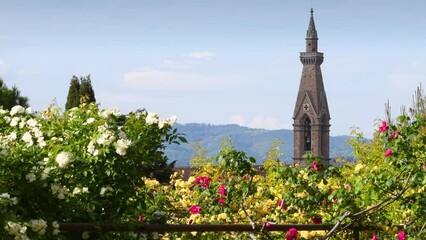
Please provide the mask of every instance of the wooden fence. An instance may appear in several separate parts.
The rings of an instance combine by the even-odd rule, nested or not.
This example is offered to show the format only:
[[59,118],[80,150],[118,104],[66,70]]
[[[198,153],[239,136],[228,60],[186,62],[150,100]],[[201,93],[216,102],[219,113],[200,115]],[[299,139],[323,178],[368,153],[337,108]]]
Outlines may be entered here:
[[[103,232],[131,232],[129,231],[146,233],[155,232],[159,233],[172,232],[253,232],[268,231],[266,232],[277,231],[286,232],[291,228],[295,228],[299,231],[317,231],[321,230],[326,231],[333,229],[333,225],[319,224],[273,224],[267,228],[265,225],[257,224],[253,225],[247,224],[175,224],[134,224],[136,225],[122,223],[118,224],[105,224],[83,223],[60,223],[60,230],[66,232],[100,231]],[[353,232],[352,239],[359,240],[361,231],[373,231],[375,227],[351,227],[347,229]]]

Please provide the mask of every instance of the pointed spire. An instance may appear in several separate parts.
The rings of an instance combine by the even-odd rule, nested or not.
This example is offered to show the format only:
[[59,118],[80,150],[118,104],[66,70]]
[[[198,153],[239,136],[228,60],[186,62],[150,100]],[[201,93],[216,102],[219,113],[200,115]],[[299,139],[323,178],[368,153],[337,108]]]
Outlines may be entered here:
[[315,26],[313,15],[313,8],[312,7],[310,13],[311,13],[309,25],[307,32],[306,39],[318,39],[317,32]]

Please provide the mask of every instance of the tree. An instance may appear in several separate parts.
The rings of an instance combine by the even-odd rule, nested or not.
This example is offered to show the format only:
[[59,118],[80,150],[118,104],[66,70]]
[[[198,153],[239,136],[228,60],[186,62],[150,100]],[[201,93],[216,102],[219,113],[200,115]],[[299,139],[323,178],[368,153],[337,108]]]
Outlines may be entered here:
[[10,90],[1,78],[0,79],[0,107],[1,105],[4,109],[8,109],[10,110],[13,106],[20,105],[24,107],[28,107],[29,106],[28,101],[28,97],[21,96],[21,93],[19,89],[15,86],[13,86]]
[[96,102],[94,90],[93,90],[90,78],[90,75],[85,76],[87,77],[80,77],[80,103],[82,103],[82,99],[84,99],[84,103],[94,103]]
[[85,76],[87,77],[82,77],[78,78],[78,77],[74,75],[71,80],[67,98],[67,102],[65,108],[66,110],[70,109],[74,107],[79,107],[81,103],[94,103],[96,102],[95,95],[91,82],[90,77],[90,75]]
[[74,75],[71,80],[67,98],[67,100],[65,108],[66,110],[70,109],[74,107],[78,107],[80,104],[80,93],[79,95],[80,89],[80,83],[78,77]]

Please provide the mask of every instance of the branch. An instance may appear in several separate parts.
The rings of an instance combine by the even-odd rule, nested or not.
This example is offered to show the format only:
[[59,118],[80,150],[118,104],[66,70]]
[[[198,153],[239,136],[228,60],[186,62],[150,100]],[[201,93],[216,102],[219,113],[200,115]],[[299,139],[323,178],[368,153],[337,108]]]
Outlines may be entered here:
[[240,203],[242,209],[249,220],[251,225],[252,225],[253,231],[255,228],[255,223],[251,218],[247,212],[245,206],[244,207],[244,202],[246,198],[250,188],[252,181],[253,177],[251,175],[248,189],[243,195],[243,199],[242,197],[241,205]]
[[[412,173],[412,171],[410,171],[407,177],[404,182],[404,185],[400,192],[396,193],[398,194],[393,194],[380,202],[368,208],[356,213],[352,214],[349,212],[345,212],[339,220],[334,226],[327,234],[324,238],[324,239],[328,239],[338,230],[340,226],[346,218],[351,218],[352,220],[356,219],[365,214],[375,209],[380,210],[385,207],[392,203],[402,196],[406,191],[408,188],[408,183],[411,177]],[[342,229],[346,229],[347,228],[354,223],[352,222],[344,226]],[[425,227],[426,223],[422,226]]]
[[[255,223],[251,218],[247,212],[245,206],[244,207],[244,202],[247,197],[248,194],[250,190],[251,185],[253,180],[253,176],[250,176],[250,180],[247,191],[243,194],[243,199],[242,197],[241,205],[240,203],[242,209],[249,220],[253,230],[255,230]],[[265,223],[260,230],[260,232],[264,234],[267,239],[273,239],[271,235],[268,232],[264,231],[264,230],[266,223]]]
[[333,227],[327,234],[324,238],[325,239],[329,239],[334,232],[336,232],[339,227],[345,219],[351,215],[351,213],[350,212],[346,212]]
[[425,229],[426,225],[426,222],[425,222],[422,227],[419,231],[419,235],[420,233],[421,232]]
[[[351,215],[351,217],[357,217],[365,213],[375,209],[378,208],[380,209],[386,206],[395,201],[404,194],[408,187],[408,182],[411,176],[412,172],[411,170],[405,180],[404,185],[400,192],[394,195],[390,196],[389,197],[374,205],[357,213]],[[386,203],[386,205],[382,206],[382,205]]]

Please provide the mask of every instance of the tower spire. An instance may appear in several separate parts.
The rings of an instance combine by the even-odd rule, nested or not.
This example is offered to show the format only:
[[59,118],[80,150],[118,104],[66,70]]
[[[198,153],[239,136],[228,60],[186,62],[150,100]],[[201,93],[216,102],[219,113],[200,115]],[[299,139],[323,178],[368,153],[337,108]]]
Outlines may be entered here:
[[310,18],[310,20],[307,32],[306,39],[306,40],[310,39],[314,39],[318,40],[317,31],[316,31],[314,19],[313,14],[314,11],[312,7],[310,13],[311,13]]
[[326,165],[329,159],[329,125],[330,115],[320,67],[323,61],[323,53],[318,52],[318,39],[313,16],[313,9],[311,8],[310,15],[310,19],[306,37],[306,51],[300,53],[300,59],[303,65],[303,69],[297,98],[293,117],[294,121],[294,161],[298,163],[304,163],[303,154],[311,154],[321,158]]

